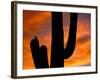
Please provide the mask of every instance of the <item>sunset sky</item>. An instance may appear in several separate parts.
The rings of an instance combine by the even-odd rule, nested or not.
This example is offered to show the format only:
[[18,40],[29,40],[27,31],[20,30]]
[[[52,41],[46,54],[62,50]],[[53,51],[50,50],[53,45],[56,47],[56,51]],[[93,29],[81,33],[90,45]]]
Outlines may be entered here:
[[[46,45],[47,47],[48,52],[48,56],[49,64],[50,64],[51,48],[51,23],[52,25],[51,20],[51,12],[41,11],[32,11],[24,10],[23,13],[23,41],[24,39],[23,44],[23,51],[24,49],[23,56],[23,69],[31,69],[35,68],[33,59],[32,58],[30,47],[30,41],[35,37],[33,36],[37,36],[38,37],[40,46],[42,45]],[[79,12],[78,17],[77,31],[76,44],[75,49],[73,55],[68,59],[64,59],[64,67],[68,67],[81,66],[89,66],[91,63],[90,58],[91,60],[91,54],[90,45],[91,47],[90,40],[90,27],[91,29],[90,21],[91,15],[89,14],[80,13]],[[68,39],[68,35],[70,20],[70,13],[63,13],[63,22],[64,38],[64,45],[65,47]]]

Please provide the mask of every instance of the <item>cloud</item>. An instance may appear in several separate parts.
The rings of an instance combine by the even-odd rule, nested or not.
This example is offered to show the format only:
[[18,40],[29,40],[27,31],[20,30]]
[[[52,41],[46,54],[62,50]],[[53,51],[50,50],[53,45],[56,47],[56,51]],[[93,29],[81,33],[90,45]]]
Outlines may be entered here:
[[84,43],[90,40],[90,36],[88,35],[84,35],[78,39],[77,42],[81,44],[85,44]]
[[[24,11],[24,20],[23,22],[24,26],[23,31],[24,29],[23,34],[24,35],[23,38],[24,42],[23,43],[24,56],[23,61],[24,69],[30,69],[35,68],[34,63],[34,61],[32,59],[30,47],[30,42],[34,36],[37,36],[38,37],[40,46],[42,45],[46,45],[47,46],[48,54],[49,63],[50,63],[51,49],[51,38],[52,40],[51,35],[51,16],[50,12],[40,11]],[[91,63],[90,60],[90,54],[91,56],[90,51],[90,15],[88,14],[79,14],[78,19],[78,20],[77,37],[75,50],[73,54],[69,59],[65,59],[64,62],[65,67],[72,66],[77,66],[86,65]],[[64,13],[63,16],[63,24],[64,28],[63,26],[64,32],[64,45],[65,47],[68,39],[69,27],[70,20],[69,17],[70,19],[70,14],[68,13]]]

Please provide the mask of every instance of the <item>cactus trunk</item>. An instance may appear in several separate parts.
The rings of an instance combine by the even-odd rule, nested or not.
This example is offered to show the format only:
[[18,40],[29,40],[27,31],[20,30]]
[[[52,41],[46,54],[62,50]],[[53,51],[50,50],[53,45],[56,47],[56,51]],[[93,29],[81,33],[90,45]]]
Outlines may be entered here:
[[50,65],[51,69],[53,67],[63,67],[64,65],[64,41],[63,28],[63,23],[62,19],[63,21],[62,16],[62,12],[52,12],[52,38],[51,51],[51,67]]

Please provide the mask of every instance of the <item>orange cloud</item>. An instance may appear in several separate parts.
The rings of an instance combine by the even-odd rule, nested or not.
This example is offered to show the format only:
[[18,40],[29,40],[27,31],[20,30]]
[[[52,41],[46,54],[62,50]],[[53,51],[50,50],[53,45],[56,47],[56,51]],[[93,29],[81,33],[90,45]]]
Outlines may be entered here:
[[[23,59],[23,69],[30,69],[35,68],[34,64],[34,60],[33,62],[32,57],[30,47],[30,42],[34,36],[37,36],[38,37],[40,46],[42,45],[46,45],[48,50],[48,55],[49,65],[50,63],[51,47],[51,16],[50,12],[40,11],[27,11],[25,10],[23,14],[24,18],[23,19],[23,27],[24,25],[23,31],[24,35],[23,33],[23,51],[24,49],[23,56],[24,56]],[[72,56],[68,59],[64,59],[64,67],[69,67],[85,65],[90,65],[91,61],[90,60],[91,56],[90,47],[91,46],[90,43],[90,17],[88,15],[80,14],[79,15],[78,21],[77,36],[76,45],[75,50]],[[70,22],[69,15],[68,13],[64,13],[63,15],[64,17],[62,18],[64,18],[63,22],[64,26],[64,46],[66,46],[67,41],[68,37],[68,33],[69,25]],[[83,18],[85,19],[82,19]]]

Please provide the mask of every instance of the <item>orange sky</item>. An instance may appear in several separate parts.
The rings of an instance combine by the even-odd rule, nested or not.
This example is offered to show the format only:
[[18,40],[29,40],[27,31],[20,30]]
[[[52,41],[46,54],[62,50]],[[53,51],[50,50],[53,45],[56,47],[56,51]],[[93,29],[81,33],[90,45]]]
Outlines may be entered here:
[[[24,39],[23,46],[23,51],[24,49],[23,58],[23,69],[30,69],[35,68],[34,64],[34,60],[33,62],[30,48],[30,42],[34,36],[37,36],[38,37],[40,46],[44,44],[45,45],[47,46],[48,52],[48,59],[50,64],[51,47],[51,16],[50,12],[40,11],[30,11],[24,10],[23,13],[23,34],[24,32],[23,37],[23,41]],[[76,45],[73,55],[68,59],[64,59],[64,67],[81,66],[90,65],[90,60],[91,56],[90,47],[91,46],[90,43],[90,14],[85,14],[79,13],[81,14],[78,14],[77,35]],[[70,14],[68,13],[63,13],[63,21],[64,37],[64,46],[66,46],[68,35],[69,26],[70,22]]]

